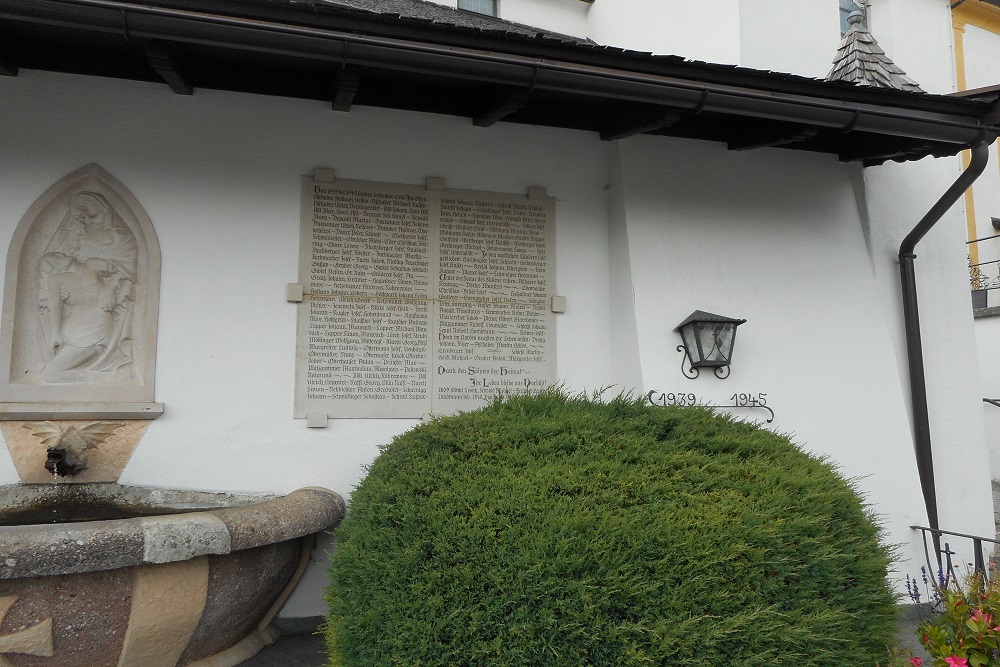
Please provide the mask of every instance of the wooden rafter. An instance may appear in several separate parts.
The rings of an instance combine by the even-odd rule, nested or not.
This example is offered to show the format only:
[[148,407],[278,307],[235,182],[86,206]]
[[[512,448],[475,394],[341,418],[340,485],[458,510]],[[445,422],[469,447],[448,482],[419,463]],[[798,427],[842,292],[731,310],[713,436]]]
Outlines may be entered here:
[[17,76],[19,72],[19,68],[16,63],[13,53],[14,52],[11,36],[0,30],[0,76]]
[[797,126],[784,132],[758,135],[727,142],[728,148],[735,151],[741,151],[761,148],[783,146],[802,142],[812,138],[818,133],[819,128],[815,126]]
[[193,95],[193,88],[186,62],[179,50],[173,43],[159,40],[153,40],[147,44],[146,51],[147,59],[152,67],[168,85],[175,94],[184,95]]
[[360,86],[361,74],[361,68],[356,66],[344,65],[339,69],[335,79],[332,106],[333,111],[349,112]]
[[480,109],[473,118],[473,124],[478,127],[488,127],[500,121],[524,107],[530,99],[530,91],[522,88],[507,88],[490,96],[483,103]]
[[600,135],[602,140],[607,141],[626,138],[638,134],[650,132],[671,126],[681,119],[682,113],[676,109],[662,108],[657,108],[644,113],[634,114],[624,118],[618,117],[615,122],[601,130]]

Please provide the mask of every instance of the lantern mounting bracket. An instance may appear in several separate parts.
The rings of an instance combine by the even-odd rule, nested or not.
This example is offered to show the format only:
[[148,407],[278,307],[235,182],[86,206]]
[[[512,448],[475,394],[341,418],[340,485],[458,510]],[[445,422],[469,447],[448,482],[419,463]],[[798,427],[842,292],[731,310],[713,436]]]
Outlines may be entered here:
[[[689,359],[689,354],[685,345],[682,344],[677,346],[676,351],[682,352],[681,367],[682,374],[689,379],[697,379],[700,375],[700,368],[691,366]],[[729,366],[714,367],[714,374],[720,379],[724,379],[728,377],[731,370]],[[685,367],[685,361],[689,362]]]

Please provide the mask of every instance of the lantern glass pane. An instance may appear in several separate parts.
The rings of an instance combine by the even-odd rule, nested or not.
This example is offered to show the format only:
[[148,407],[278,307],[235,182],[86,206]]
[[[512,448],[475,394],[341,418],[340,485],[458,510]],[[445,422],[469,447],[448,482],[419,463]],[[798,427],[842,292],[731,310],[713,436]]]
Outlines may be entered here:
[[696,328],[704,364],[714,366],[729,365],[734,340],[735,326],[731,323],[697,322]]
[[696,325],[692,323],[683,327],[680,332],[690,361],[693,366],[701,361],[698,346],[698,342],[695,330]]

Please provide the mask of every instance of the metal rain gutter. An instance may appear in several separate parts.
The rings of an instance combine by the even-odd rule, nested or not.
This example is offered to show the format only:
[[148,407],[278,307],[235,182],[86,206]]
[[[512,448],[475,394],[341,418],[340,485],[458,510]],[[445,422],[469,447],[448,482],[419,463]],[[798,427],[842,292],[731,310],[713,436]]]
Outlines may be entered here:
[[997,130],[962,115],[907,109],[721,84],[586,65],[572,62],[351,33],[328,29],[112,0],[4,0],[0,5],[0,18],[119,34],[127,38],[157,39],[296,56],[342,64],[388,68],[456,77],[530,89],[562,92],[652,104],[693,113],[704,111],[805,124],[847,132],[858,131],[968,146],[995,137]]
[[939,524],[930,431],[926,382],[921,340],[914,261],[914,249],[916,245],[983,172],[989,159],[989,142],[982,141],[971,148],[971,163],[902,241],[898,254],[900,271],[906,346],[908,363],[914,438],[914,447],[919,477],[930,527],[938,530]]

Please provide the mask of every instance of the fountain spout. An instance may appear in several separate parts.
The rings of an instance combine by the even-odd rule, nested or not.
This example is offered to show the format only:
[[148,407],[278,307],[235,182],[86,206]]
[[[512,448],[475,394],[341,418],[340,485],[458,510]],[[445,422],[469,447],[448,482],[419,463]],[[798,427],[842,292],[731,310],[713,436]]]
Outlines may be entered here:
[[96,422],[82,426],[71,426],[63,427],[51,422],[39,422],[25,425],[32,430],[34,435],[43,439],[43,444],[47,446],[47,456],[44,466],[50,473],[62,477],[76,474],[87,468],[86,459],[90,451],[96,448],[113,434],[115,430],[126,424],[122,423]]
[[47,448],[47,458],[44,465],[49,472],[62,477],[74,475],[87,467],[81,458],[78,458],[72,451],[60,446]]

